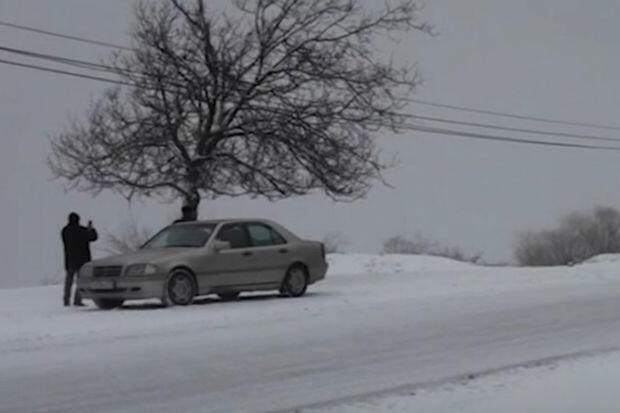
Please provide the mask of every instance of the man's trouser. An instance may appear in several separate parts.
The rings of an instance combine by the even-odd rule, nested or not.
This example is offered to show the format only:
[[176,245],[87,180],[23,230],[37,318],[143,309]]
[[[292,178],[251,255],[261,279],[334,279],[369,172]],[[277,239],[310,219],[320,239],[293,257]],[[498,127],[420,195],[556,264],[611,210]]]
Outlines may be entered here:
[[[77,276],[78,270],[76,269],[66,269],[66,274],[64,286],[64,305],[70,305],[71,292],[74,276]],[[76,287],[74,298],[74,304],[81,304],[81,296],[79,292]]]

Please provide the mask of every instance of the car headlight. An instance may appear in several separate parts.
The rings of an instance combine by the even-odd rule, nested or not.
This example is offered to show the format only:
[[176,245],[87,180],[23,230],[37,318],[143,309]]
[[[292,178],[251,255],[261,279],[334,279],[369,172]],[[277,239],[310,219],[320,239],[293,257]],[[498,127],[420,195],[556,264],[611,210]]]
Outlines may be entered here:
[[80,269],[78,272],[78,276],[79,278],[84,277],[89,278],[87,277],[92,277],[93,271],[93,266],[89,264],[84,264]]
[[126,276],[139,276],[155,274],[157,271],[157,267],[152,264],[132,264],[127,267],[124,274]]

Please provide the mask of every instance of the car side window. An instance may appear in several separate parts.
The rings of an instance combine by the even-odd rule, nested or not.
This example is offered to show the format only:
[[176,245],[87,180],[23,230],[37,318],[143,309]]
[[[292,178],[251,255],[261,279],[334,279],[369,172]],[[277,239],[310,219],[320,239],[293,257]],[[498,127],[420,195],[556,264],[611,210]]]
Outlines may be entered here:
[[217,239],[221,241],[228,241],[233,249],[240,248],[246,248],[251,246],[245,227],[241,224],[227,224],[221,228],[218,234]]
[[251,241],[253,246],[266,246],[279,245],[286,244],[286,240],[278,233],[270,227],[262,224],[249,224],[247,226]]

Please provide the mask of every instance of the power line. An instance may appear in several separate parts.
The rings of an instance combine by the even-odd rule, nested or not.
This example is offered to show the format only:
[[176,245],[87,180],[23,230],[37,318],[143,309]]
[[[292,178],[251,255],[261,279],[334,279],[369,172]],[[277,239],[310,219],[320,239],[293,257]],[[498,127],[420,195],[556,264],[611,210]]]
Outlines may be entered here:
[[484,123],[461,121],[450,119],[417,115],[402,114],[402,116],[415,119],[426,120],[441,123],[452,124],[482,128],[506,131],[549,136],[575,138],[573,139],[590,140],[613,142],[620,142],[620,138],[616,138],[591,135],[585,135],[570,133],[538,130],[534,129],[510,127]]
[[116,74],[119,72],[113,67],[87,61],[68,58],[56,55],[52,55],[35,52],[21,49],[17,49],[0,46],[0,51],[16,54],[23,56],[40,59],[73,66],[91,70],[99,71]]
[[[540,135],[572,138],[586,140],[593,140],[611,142],[618,142],[620,139],[616,138],[606,137],[591,135],[584,135],[564,132],[546,131],[524,128],[509,127],[485,123],[462,121],[437,117],[406,114],[398,114],[410,118],[443,123],[482,128]],[[57,63],[65,64],[85,69],[98,71],[115,74],[132,73],[145,76],[149,76],[149,74],[127,71],[109,66],[87,61],[74,59],[56,55],[47,54],[21,49],[10,48],[0,45],[0,51],[16,54],[23,56],[51,61]]]
[[[109,73],[121,76],[124,75],[135,75],[148,78],[159,79],[156,74],[146,73],[124,69],[116,68],[112,66],[81,60],[74,59],[56,55],[45,54],[21,49],[17,49],[0,46],[0,51],[17,54],[23,56],[54,62],[84,69]],[[164,83],[166,87],[174,86],[181,87],[179,83],[168,81]],[[119,84],[138,87],[130,82],[118,80]],[[57,73],[68,75],[76,72],[67,72],[62,70]],[[94,76],[92,80],[100,80],[99,76]],[[37,66],[41,70],[47,69],[47,67]],[[49,71],[56,71],[54,68]],[[85,77],[80,75],[79,77]]]
[[[158,78],[156,74],[145,73],[117,68],[110,66],[83,60],[74,59],[56,55],[45,54],[21,49],[17,49],[0,46],[0,52],[2,51],[32,58],[44,60],[67,65],[84,69],[114,74],[119,76],[132,74],[144,77]],[[137,87],[140,86],[130,82],[117,79],[111,79],[51,68],[44,66],[27,64],[13,61],[4,60],[0,60],[1,63],[23,67],[65,75],[72,76],[122,85]],[[175,86],[179,87],[179,84],[171,82],[166,82],[166,87],[171,86]]]
[[405,101],[422,105],[440,108],[444,108],[467,112],[490,115],[523,120],[528,120],[553,124],[557,124],[595,128],[613,130],[620,130],[620,126],[613,126],[586,122],[559,120],[543,117],[539,117],[516,114],[511,113],[488,110],[469,107],[445,104],[410,98],[404,98]]
[[72,72],[56,69],[35,65],[12,61],[0,59],[0,63],[15,66],[26,68],[53,73],[76,77],[80,78],[93,80],[120,85],[131,86],[135,87],[135,85],[130,83],[112,79]]
[[608,146],[590,145],[570,143],[554,142],[529,139],[525,139],[495,135],[491,135],[455,130],[430,127],[409,124],[404,126],[405,129],[413,130],[422,132],[473,139],[492,141],[496,141],[504,143],[511,143],[558,147],[578,149],[601,150],[620,151],[620,147]]
[[[613,126],[587,122],[571,121],[562,120],[503,112],[476,108],[464,106],[453,105],[410,98],[404,98],[405,101],[422,105],[468,112],[509,118],[556,124],[594,128],[612,130],[620,130],[620,126]],[[112,43],[99,41],[78,36],[69,35],[12,23],[4,21],[0,21],[0,26],[3,26],[45,35],[86,43],[107,47],[130,51],[135,51],[133,48]]]
[[[406,124],[402,126],[406,129],[429,133],[483,140],[513,143],[581,149],[604,150],[620,151],[620,147],[593,145],[535,140],[484,134],[410,124]],[[503,130],[544,135],[569,137],[581,139],[592,139],[610,141],[620,141],[620,139],[592,136],[540,131],[530,129],[512,128],[495,125],[458,121],[449,119],[402,114],[406,117],[448,123]],[[0,63],[10,65],[38,70],[52,73],[115,84],[136,87],[136,85],[131,83],[113,79],[62,70],[36,65],[0,59]],[[51,58],[55,61],[77,63],[83,65],[98,67],[111,72],[111,68],[94,63],[25,51],[1,47],[0,50],[11,51],[17,51],[32,57]],[[377,123],[378,127],[382,125]]]
[[0,21],[0,26],[3,26],[12,28],[46,35],[70,40],[102,46],[131,51],[133,49],[129,47],[124,46],[106,42],[99,41],[77,36],[70,35],[39,29],[38,28],[20,25],[3,21]]

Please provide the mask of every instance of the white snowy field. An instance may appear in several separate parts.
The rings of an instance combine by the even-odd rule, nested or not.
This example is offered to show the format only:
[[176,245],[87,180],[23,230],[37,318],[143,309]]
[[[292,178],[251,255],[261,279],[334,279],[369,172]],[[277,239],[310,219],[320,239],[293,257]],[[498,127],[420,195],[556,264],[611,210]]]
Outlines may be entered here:
[[162,309],[154,303],[131,302],[114,311],[100,311],[91,306],[84,308],[62,308],[61,286],[0,290],[0,412],[57,412],[87,410],[95,412],[154,411],[262,412],[291,410],[341,412],[433,412],[618,411],[620,393],[615,391],[620,373],[620,356],[614,352],[620,345],[620,259],[616,256],[600,257],[580,266],[538,269],[528,268],[485,268],[434,257],[351,255],[331,255],[328,279],[310,287],[306,297],[285,300],[274,294],[251,294],[227,303],[208,297],[189,307]]

